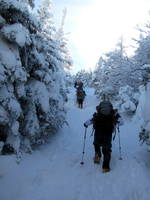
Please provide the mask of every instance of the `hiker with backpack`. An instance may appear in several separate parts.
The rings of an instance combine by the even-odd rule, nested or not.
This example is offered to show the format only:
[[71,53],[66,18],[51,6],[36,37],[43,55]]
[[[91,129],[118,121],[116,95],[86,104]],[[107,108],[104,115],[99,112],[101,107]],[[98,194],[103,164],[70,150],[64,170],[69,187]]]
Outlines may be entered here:
[[84,88],[78,88],[76,94],[77,95],[77,99],[78,107],[82,109],[83,108],[83,104],[86,94],[84,90],[82,89]]
[[78,84],[77,80],[76,82],[75,80],[74,87],[75,88],[77,88]]
[[111,151],[112,143],[111,145],[112,139],[112,135],[114,128],[114,112],[113,107],[109,100],[108,100],[105,95],[101,103],[96,107],[97,111],[97,112],[93,114],[93,118],[92,119],[85,122],[84,125],[86,128],[90,125],[93,124],[93,127],[95,131],[94,136],[94,141],[93,143],[95,151],[94,162],[95,163],[99,164],[103,153],[102,173],[103,172],[109,172],[110,170]]
[[79,80],[77,89],[83,89],[83,83],[84,82],[80,81]]

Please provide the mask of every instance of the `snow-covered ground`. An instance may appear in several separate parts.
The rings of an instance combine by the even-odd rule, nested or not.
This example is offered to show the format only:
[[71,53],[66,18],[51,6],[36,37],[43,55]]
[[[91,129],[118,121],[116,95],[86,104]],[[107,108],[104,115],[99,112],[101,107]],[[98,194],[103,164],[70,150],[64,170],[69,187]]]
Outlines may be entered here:
[[129,120],[120,128],[121,143],[123,160],[118,160],[119,156],[118,137],[113,141],[111,167],[110,173],[103,174],[101,170],[101,164],[96,166],[93,162],[93,157],[94,153],[93,148],[93,137],[91,137],[92,127],[89,127],[87,132],[86,145],[84,160],[84,165],[80,165],[82,154],[84,134],[83,122],[90,118],[95,111],[95,107],[98,103],[93,93],[93,89],[86,89],[87,94],[85,104],[83,109],[78,108],[75,102],[75,90],[72,89],[69,96],[69,100],[66,106],[68,110],[67,119],[70,126],[65,126],[60,132],[52,137],[47,145],[43,145],[39,149],[34,151],[31,155],[27,154],[23,155],[22,161],[18,165],[15,161],[15,156],[0,156],[0,199],[3,200],[101,200],[150,200],[150,155],[144,148],[139,145],[138,138],[138,123],[134,123]]

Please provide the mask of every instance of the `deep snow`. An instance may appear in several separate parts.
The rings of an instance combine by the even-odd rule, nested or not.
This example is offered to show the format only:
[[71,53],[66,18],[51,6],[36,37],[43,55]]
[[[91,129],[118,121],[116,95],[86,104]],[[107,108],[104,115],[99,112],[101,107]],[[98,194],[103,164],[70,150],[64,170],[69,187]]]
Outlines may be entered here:
[[101,171],[101,164],[96,166],[93,162],[93,157],[94,153],[93,148],[93,137],[90,137],[92,131],[92,127],[89,127],[87,133],[85,155],[84,160],[84,164],[82,167],[80,164],[82,154],[84,131],[83,123],[90,118],[95,111],[95,107],[98,103],[95,97],[92,89],[86,89],[87,94],[84,107],[82,110],[78,108],[75,102],[75,90],[71,89],[68,102],[66,106],[68,111],[67,118],[69,126],[65,126],[60,132],[52,137],[47,145],[44,145],[40,147],[31,154],[25,154],[20,164],[15,163],[15,155],[7,156],[0,156],[0,199],[3,200],[101,200],[150,200],[150,154],[144,147],[139,145],[138,138],[138,122],[134,123],[130,120],[126,120],[124,124],[120,129],[122,153],[123,160],[119,160],[118,137],[113,141],[111,167],[110,173],[103,174]]

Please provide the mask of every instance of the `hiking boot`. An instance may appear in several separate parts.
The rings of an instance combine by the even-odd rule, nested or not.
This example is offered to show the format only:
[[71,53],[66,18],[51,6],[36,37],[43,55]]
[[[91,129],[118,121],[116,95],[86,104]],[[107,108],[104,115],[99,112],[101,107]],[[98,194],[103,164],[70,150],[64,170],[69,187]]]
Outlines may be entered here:
[[109,172],[110,170],[110,168],[102,168],[102,172],[105,173]]
[[97,154],[95,154],[94,161],[95,164],[99,164],[100,162],[100,156]]

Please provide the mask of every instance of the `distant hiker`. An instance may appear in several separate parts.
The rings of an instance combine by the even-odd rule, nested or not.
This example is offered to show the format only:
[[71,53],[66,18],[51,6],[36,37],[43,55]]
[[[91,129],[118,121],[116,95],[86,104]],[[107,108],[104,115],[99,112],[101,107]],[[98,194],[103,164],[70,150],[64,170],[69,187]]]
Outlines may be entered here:
[[76,82],[78,81],[75,81],[74,86],[74,88],[77,88],[78,83]]
[[78,81],[78,85],[77,89],[83,89],[83,82],[81,80],[79,83]]
[[76,96],[77,94],[77,99],[78,107],[82,109],[83,108],[83,104],[86,94],[84,90],[80,88],[78,88],[77,91]]
[[[103,101],[96,107],[97,111],[97,112],[93,114],[93,118],[92,119],[85,122],[84,125],[87,129],[88,125],[93,124],[93,127],[95,131],[94,136],[94,141],[93,143],[95,151],[94,162],[95,163],[99,163],[103,153],[103,158],[102,171],[105,172],[109,172],[110,170],[111,149],[112,145],[111,143],[112,141],[112,135],[114,127],[114,112],[113,107],[109,100],[104,96]],[[101,152],[102,149],[102,154]]]
[[81,80],[79,83],[79,86],[83,87],[83,82]]

